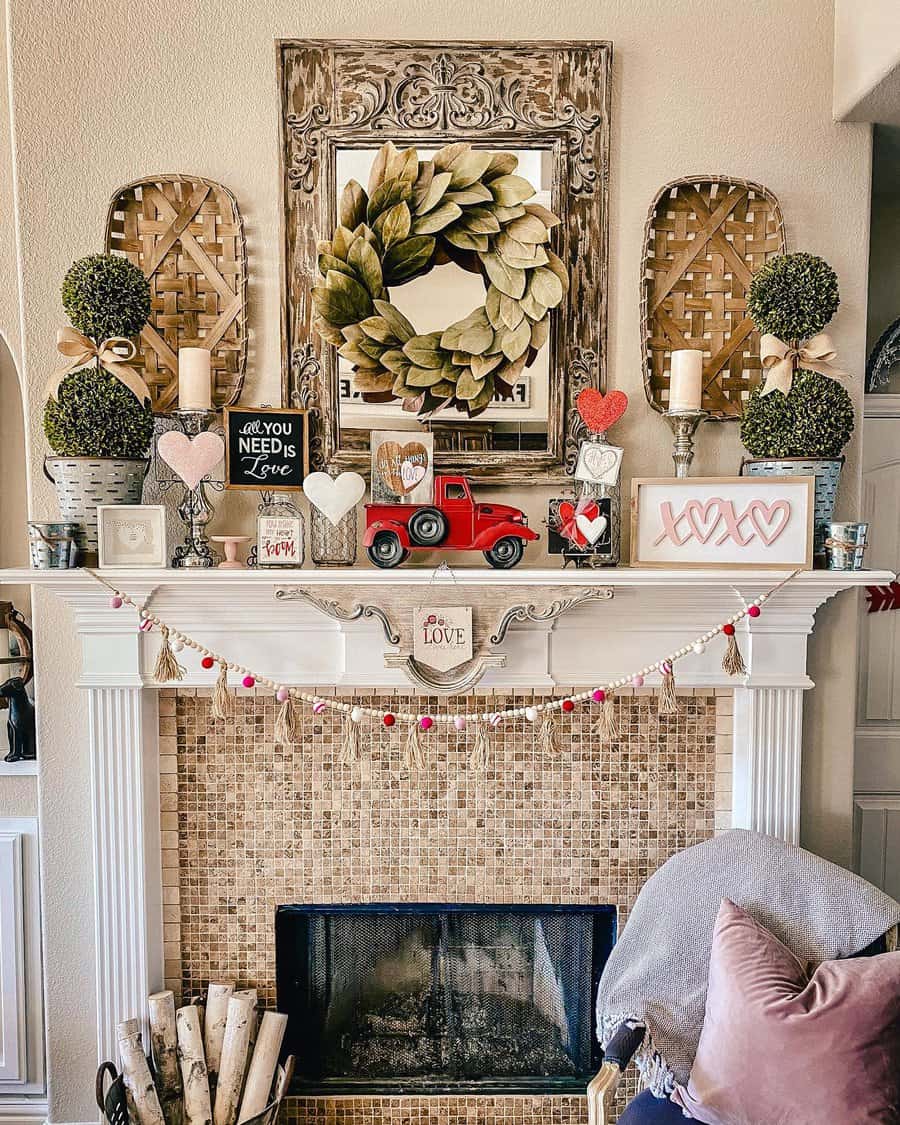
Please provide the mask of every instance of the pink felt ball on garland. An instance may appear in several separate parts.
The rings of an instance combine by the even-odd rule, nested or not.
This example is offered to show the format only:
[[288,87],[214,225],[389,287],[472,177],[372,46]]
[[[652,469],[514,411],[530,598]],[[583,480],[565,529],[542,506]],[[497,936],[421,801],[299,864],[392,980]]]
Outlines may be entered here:
[[570,699],[564,699],[561,706],[562,711],[566,713],[570,713],[575,710],[575,706],[574,702]]
[[242,685],[246,688],[250,688],[254,687],[255,683],[255,678],[251,675],[245,675],[242,680]]
[[383,722],[386,727],[392,727],[396,721],[395,716],[391,713],[386,713],[383,717]]
[[730,623],[726,623],[722,628],[723,634],[730,637],[735,635],[735,629],[734,625]]
[[280,687],[276,693],[276,698],[279,703],[285,703],[290,697],[290,693],[288,689],[284,687]]
[[636,688],[642,687],[645,681],[643,675],[638,674],[631,677],[631,685]]
[[755,605],[751,605],[748,609],[748,615],[752,618],[758,618],[761,614],[761,610],[759,606]]
[[314,714],[318,715],[323,713],[326,709],[326,703],[320,699],[315,699],[312,705],[312,710]]
[[465,717],[461,716],[456,716],[453,721],[454,723],[454,727],[459,731],[465,730],[466,725],[466,721]]
[[213,668],[215,662],[213,658],[209,656],[204,656],[201,660],[201,665],[203,669],[209,670]]
[[116,595],[110,599],[110,607],[115,610],[120,609],[124,604],[123,600],[120,596]]
[[602,703],[605,701],[606,697],[605,691],[601,689],[595,689],[592,694],[592,700],[596,703]]
[[426,715],[421,717],[419,720],[419,726],[423,731],[427,731],[432,728],[434,722],[432,718]]

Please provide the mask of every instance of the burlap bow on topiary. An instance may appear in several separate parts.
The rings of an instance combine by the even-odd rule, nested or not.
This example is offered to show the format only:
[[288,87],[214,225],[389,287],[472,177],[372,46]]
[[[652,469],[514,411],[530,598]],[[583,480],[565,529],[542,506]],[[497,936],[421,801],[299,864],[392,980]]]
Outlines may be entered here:
[[760,342],[760,358],[766,373],[765,383],[759,394],[766,396],[777,389],[787,396],[791,388],[795,371],[799,368],[810,370],[829,376],[846,376],[847,373],[833,366],[831,362],[836,358],[836,352],[827,333],[819,333],[802,345],[789,345],[773,334],[762,334]]
[[[141,403],[150,400],[150,392],[145,381],[128,363],[136,354],[136,348],[132,341],[124,337],[111,337],[98,344],[73,328],[67,326],[57,330],[57,351],[65,358],[65,362],[53,374],[47,383],[47,396],[56,400],[59,387],[67,375],[87,365],[93,359],[129,389]],[[124,356],[115,351],[116,347],[128,349],[128,354]]]

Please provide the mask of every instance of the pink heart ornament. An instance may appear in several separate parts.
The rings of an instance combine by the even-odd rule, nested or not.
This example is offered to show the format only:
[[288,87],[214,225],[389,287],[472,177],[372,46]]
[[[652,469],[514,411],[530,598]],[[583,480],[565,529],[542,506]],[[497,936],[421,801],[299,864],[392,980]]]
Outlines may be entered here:
[[224,457],[225,450],[223,438],[218,434],[210,432],[203,432],[191,438],[178,430],[166,432],[159,437],[157,444],[157,451],[159,456],[185,484],[190,489],[195,489],[204,478],[215,469]]
[[[784,499],[768,504],[758,499],[750,502],[745,512],[757,533],[766,546],[771,546],[780,536],[786,528],[791,516],[791,508],[789,502]],[[780,515],[781,519],[780,524],[776,522]]]

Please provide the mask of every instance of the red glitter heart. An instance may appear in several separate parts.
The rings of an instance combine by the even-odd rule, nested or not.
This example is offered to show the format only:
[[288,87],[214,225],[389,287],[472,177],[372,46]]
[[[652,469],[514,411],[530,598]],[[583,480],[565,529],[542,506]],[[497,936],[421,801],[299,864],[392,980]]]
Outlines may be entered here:
[[578,395],[576,401],[577,410],[588,429],[594,433],[603,433],[622,417],[628,406],[628,397],[624,392],[617,390],[610,391],[605,395],[593,388],[585,388]]

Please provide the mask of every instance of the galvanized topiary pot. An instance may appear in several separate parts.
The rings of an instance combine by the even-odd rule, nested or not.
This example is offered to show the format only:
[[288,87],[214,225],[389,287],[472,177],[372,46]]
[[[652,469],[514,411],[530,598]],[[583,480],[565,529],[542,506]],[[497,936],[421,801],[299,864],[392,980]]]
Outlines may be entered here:
[[76,538],[81,562],[96,565],[98,547],[97,520],[97,506],[107,504],[141,504],[144,479],[150,464],[149,459],[68,457],[47,457],[44,466],[45,474],[56,486],[61,517],[65,521],[77,524]]
[[756,476],[815,476],[814,527],[814,565],[822,569],[826,566],[825,549],[826,529],[832,518],[844,458],[816,458],[789,457],[778,459],[759,458],[743,460],[741,467],[741,475]]

